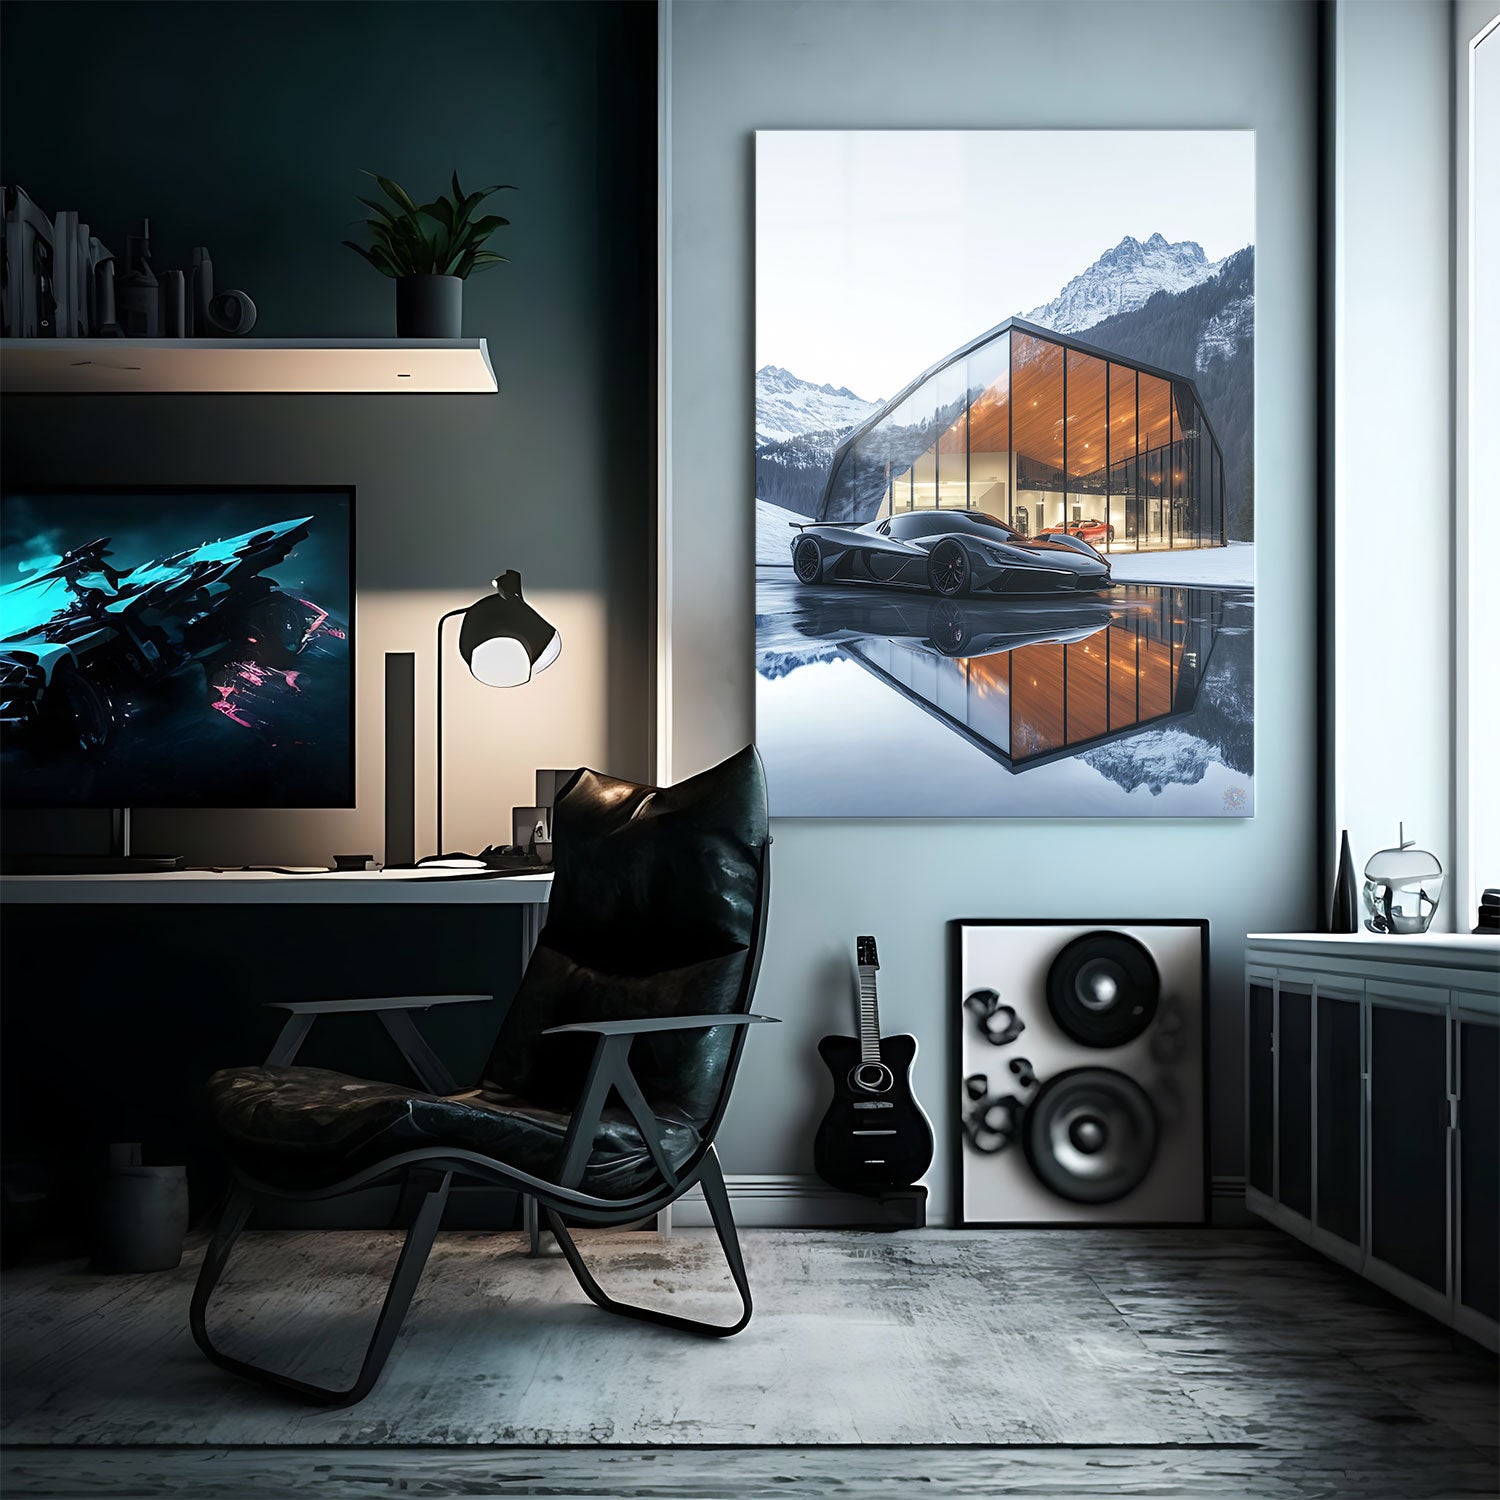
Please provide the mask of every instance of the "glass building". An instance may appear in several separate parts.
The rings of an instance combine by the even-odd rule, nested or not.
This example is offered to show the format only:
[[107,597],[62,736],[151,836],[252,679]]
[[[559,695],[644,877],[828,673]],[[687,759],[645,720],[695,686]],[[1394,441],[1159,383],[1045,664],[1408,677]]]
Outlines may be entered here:
[[1192,380],[1144,366],[1017,319],[1010,319],[932,367],[850,435],[834,455],[818,513],[819,521],[860,523],[909,509],[971,508],[997,516],[1025,535],[1062,527],[1078,531],[1101,551],[1150,550],[1224,545],[1227,532],[1223,457]]

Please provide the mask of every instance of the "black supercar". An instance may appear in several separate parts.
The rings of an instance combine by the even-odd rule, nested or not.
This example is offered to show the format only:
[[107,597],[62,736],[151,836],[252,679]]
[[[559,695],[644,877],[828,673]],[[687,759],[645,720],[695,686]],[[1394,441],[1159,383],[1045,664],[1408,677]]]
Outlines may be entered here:
[[925,510],[902,513],[863,524],[791,523],[799,532],[791,547],[793,571],[801,584],[860,583],[922,589],[941,596],[1075,593],[1111,587],[1110,563],[1085,541],[1069,535],[1022,536],[999,519],[975,510]]

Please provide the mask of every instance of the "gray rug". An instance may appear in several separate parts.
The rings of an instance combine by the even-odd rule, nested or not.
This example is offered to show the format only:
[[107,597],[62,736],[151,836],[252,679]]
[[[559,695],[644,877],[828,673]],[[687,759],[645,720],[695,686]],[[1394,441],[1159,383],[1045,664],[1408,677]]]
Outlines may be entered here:
[[[172,1274],[108,1278],[79,1267],[25,1269],[6,1278],[3,1309],[4,1440],[9,1443],[86,1445],[769,1444],[1196,1445],[1244,1441],[1238,1425],[1201,1409],[1095,1283],[1089,1265],[1112,1250],[1096,1235],[1031,1233],[880,1235],[752,1231],[743,1235],[757,1311],[747,1331],[728,1341],[706,1340],[609,1316],[586,1301],[556,1250],[530,1261],[517,1235],[443,1235],[382,1381],[361,1406],[331,1413],[293,1406],[215,1369],[198,1354],[187,1329],[187,1309],[201,1245]],[[394,1234],[249,1234],[212,1311],[227,1348],[308,1378],[347,1384],[399,1243]],[[679,1231],[667,1244],[645,1235],[583,1236],[584,1248],[612,1293],[699,1316],[729,1317],[734,1299],[716,1244],[706,1231]]]

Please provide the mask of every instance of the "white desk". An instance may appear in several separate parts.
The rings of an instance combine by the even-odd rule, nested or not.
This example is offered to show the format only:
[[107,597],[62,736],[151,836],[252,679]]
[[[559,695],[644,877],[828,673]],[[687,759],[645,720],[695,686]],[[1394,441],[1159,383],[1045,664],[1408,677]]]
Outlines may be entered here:
[[156,874],[35,875],[0,877],[0,904],[209,905],[401,905],[432,904],[521,906],[523,967],[534,947],[544,918],[553,878],[550,873],[477,877],[468,873],[413,870],[335,872],[293,875],[254,871],[224,872],[191,870]]

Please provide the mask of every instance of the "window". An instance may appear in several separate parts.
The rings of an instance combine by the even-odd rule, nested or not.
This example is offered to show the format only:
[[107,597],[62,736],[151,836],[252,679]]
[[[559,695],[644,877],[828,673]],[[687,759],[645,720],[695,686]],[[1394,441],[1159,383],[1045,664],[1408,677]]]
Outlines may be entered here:
[[1016,457],[1016,502],[1028,508],[1032,534],[1064,520],[1064,388],[1065,352],[1061,345],[1026,334],[1013,334],[1012,392],[1013,404],[1013,441]]
[[1482,889],[1500,885],[1500,777],[1494,770],[1500,741],[1500,694],[1496,693],[1492,643],[1500,633],[1500,595],[1488,577],[1500,548],[1500,429],[1493,416],[1500,407],[1500,279],[1493,272],[1500,263],[1500,17],[1491,16],[1474,34],[1458,36],[1459,264],[1456,525],[1456,730],[1453,750],[1457,821],[1452,915],[1457,932],[1471,929]]
[[954,530],[954,516],[940,516],[931,511],[919,512],[914,511],[895,515],[889,521],[889,534],[899,540],[913,540]]
[[1003,334],[970,353],[966,362],[969,395],[968,434],[969,505],[1012,519],[1010,372],[1010,335]]
[[1138,545],[1137,376],[1133,368],[1111,363],[1109,367],[1109,402],[1108,425],[1109,469],[1107,520],[1112,529],[1118,527],[1118,540]]
[[1108,408],[1108,366],[1105,361],[1079,351],[1069,350],[1067,359],[1066,467],[1070,518],[1079,519],[1091,509],[1094,497],[1102,495],[1107,488]]

